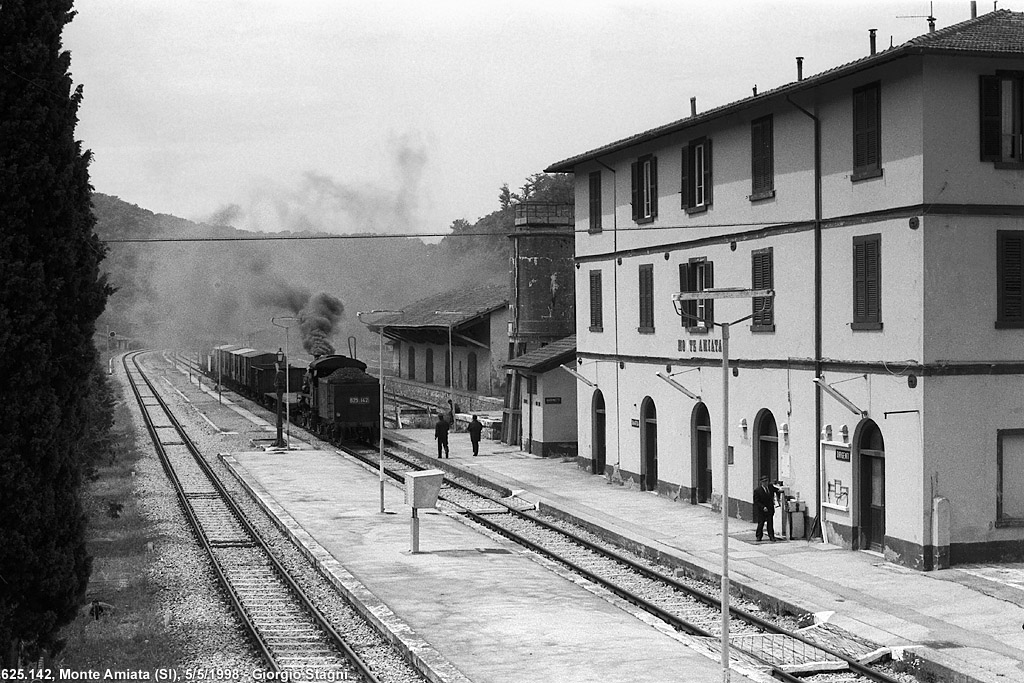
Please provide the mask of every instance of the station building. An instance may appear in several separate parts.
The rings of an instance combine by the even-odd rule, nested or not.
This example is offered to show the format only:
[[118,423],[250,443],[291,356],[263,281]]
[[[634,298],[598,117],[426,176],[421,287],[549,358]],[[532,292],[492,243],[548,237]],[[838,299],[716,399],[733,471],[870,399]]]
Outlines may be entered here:
[[[966,562],[1024,557],[1024,13],[998,10],[878,52],[867,34],[864,58],[804,78],[798,63],[797,81],[699,114],[691,99],[691,116],[555,163],[547,172],[575,172],[576,361],[579,455],[589,468],[648,490],[750,519],[752,492],[761,473],[781,481],[791,496],[807,503],[809,525],[834,545],[883,553],[890,561],[925,570]],[[673,294],[721,288],[772,289],[774,299],[709,299],[675,305]],[[721,424],[723,383],[721,326],[730,322],[729,424]],[[723,503],[720,472],[728,456],[729,496]]]

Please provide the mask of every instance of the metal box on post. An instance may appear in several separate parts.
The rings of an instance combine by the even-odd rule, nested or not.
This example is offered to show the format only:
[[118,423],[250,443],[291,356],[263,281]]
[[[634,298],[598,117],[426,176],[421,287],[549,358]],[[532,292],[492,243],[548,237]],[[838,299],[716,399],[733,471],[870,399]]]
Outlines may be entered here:
[[444,477],[444,472],[440,470],[425,470],[405,473],[405,503],[414,509],[435,507]]

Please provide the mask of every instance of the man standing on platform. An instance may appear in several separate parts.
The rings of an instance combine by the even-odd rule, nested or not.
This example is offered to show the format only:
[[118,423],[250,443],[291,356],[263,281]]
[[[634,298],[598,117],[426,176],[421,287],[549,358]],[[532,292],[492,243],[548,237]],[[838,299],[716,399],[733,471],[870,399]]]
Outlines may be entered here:
[[437,422],[435,426],[435,439],[437,440],[438,458],[442,458],[442,449],[444,456],[450,458],[448,441],[449,425],[443,414],[439,414]]
[[472,444],[473,456],[478,456],[479,452],[479,446],[483,425],[479,421],[476,415],[472,415],[472,419],[467,428],[471,443]]
[[779,490],[771,484],[767,475],[761,475],[760,480],[760,486],[753,491],[753,503],[755,519],[757,523],[756,534],[756,540],[761,541],[763,537],[763,530],[766,523],[770,541],[775,542],[774,521],[775,498]]

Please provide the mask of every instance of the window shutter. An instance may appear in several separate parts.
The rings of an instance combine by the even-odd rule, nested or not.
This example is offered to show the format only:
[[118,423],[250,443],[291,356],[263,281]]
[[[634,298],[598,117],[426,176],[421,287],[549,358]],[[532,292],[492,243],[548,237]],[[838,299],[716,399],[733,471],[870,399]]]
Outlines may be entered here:
[[704,171],[705,205],[711,205],[713,200],[712,169],[712,139],[706,139],[704,143],[704,152],[705,156]]
[[654,327],[653,320],[653,265],[641,265],[639,269],[639,305],[640,309],[639,322],[639,327],[649,329]]
[[681,169],[682,174],[681,183],[681,208],[685,209],[691,207],[690,198],[691,195],[689,186],[690,182],[690,151],[688,146],[683,146],[681,154],[682,158]]
[[599,328],[603,327],[602,294],[602,275],[601,271],[590,271],[590,327]]
[[651,218],[657,217],[658,213],[658,193],[657,170],[657,157],[650,157],[650,170],[651,186],[650,190],[651,194]]
[[854,238],[854,323],[881,323],[880,302],[880,235],[874,235]]
[[[704,272],[705,278],[704,285],[704,289],[714,288],[713,262],[707,261],[704,266]],[[714,321],[714,299],[705,299],[705,311],[706,321],[709,328]]]
[[998,236],[998,279],[999,283],[998,294],[998,322],[1024,322],[1024,232],[1009,232],[999,231]]
[[[752,289],[773,289],[773,252],[771,247],[752,252]],[[763,297],[755,297],[752,301],[753,325],[760,326],[770,326],[774,324],[774,302],[769,302]],[[766,310],[762,310],[767,303],[772,306]]]
[[600,172],[593,172],[589,174],[589,224],[591,232],[597,232],[601,230],[601,209],[601,176]]
[[877,169],[880,164],[880,142],[878,86],[874,85],[854,92],[853,99],[854,121],[854,171],[865,171]]
[[1001,85],[999,77],[993,76],[979,76],[980,137],[980,161],[1002,161],[1002,155],[1001,134],[1002,130],[1001,115]]
[[771,191],[773,187],[772,130],[772,117],[766,117],[751,123],[751,157],[752,195]]
[[875,240],[865,242],[865,278],[866,300],[865,304],[866,322],[880,322],[880,316],[880,248],[880,242]]
[[631,196],[632,218],[635,222],[638,218],[640,209],[639,182],[640,180],[638,176],[639,170],[639,163],[634,161],[631,165]]
[[[692,291],[689,279],[689,266],[686,262],[679,265],[679,292],[688,292]],[[690,314],[690,301],[681,301],[681,325],[685,328],[691,326],[693,323],[692,319],[688,317]]]

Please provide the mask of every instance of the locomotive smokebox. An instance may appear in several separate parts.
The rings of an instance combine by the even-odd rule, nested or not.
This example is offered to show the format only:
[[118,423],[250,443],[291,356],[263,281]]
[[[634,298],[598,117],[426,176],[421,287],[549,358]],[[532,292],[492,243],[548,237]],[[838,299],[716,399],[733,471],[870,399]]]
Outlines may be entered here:
[[572,203],[524,202],[515,206],[515,230],[509,237],[513,243],[511,274],[511,290],[510,357],[515,357],[546,344],[575,333],[575,277],[573,269],[574,255],[574,213]]

